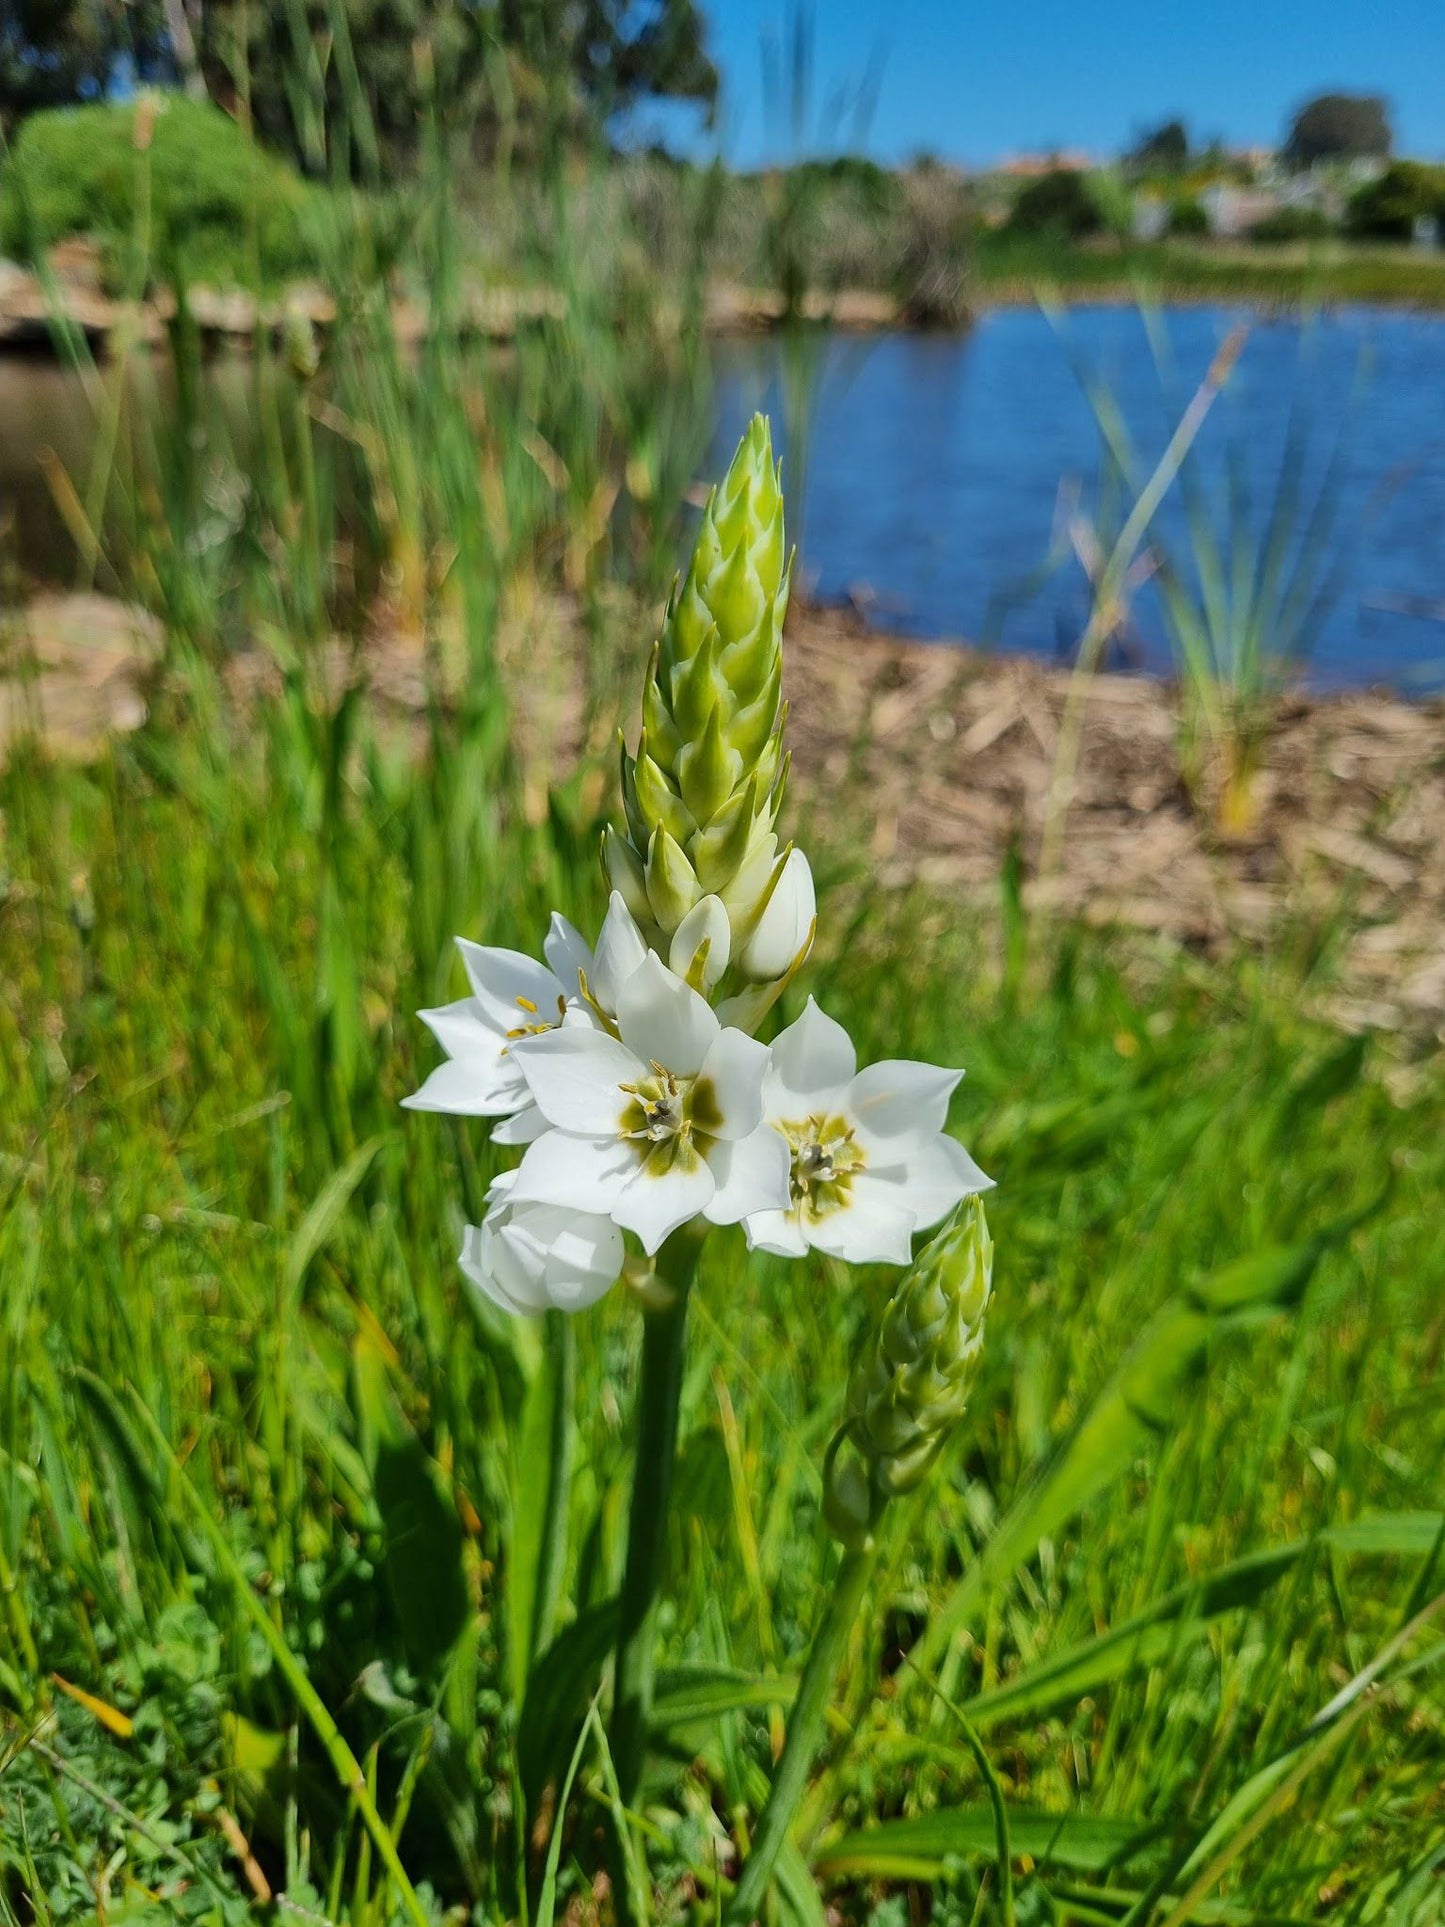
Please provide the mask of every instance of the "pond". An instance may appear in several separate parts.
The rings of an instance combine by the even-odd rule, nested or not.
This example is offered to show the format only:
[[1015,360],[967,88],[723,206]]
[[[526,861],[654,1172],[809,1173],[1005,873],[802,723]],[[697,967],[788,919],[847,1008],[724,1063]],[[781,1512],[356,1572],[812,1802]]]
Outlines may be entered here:
[[[1157,570],[1162,569],[1199,605],[1201,543],[1216,545],[1221,603],[1255,612],[1254,634],[1292,641],[1317,687],[1383,683],[1412,694],[1445,687],[1445,318],[1357,308],[1301,321],[1252,318],[1221,308],[1181,308],[1147,320],[1133,307],[1076,307],[1056,321],[1031,308],[998,310],[961,335],[812,336],[799,344],[773,338],[718,342],[716,470],[752,407],[768,407],[790,468],[792,530],[810,587],[827,599],[853,598],[878,628],[1069,659],[1088,619],[1091,591],[1081,556],[1108,546],[1215,353],[1237,325],[1248,329],[1237,364],[1149,533],[1110,660],[1125,666],[1166,670],[1172,653]],[[85,475],[94,442],[93,417],[74,377],[49,361],[0,356],[0,514],[7,550],[30,576],[69,581],[75,554],[39,465],[39,451],[53,448],[72,474]],[[1112,406],[1133,450],[1132,487],[1110,483],[1097,412]],[[251,394],[244,364],[220,362],[210,372],[228,414],[244,419]],[[1197,491],[1192,524],[1184,495]]]
[[[1068,658],[1076,649],[1092,600],[1082,560],[1095,530],[1111,545],[1135,495],[1110,489],[1091,383],[1099,406],[1114,404],[1136,450],[1135,487],[1147,477],[1213,357],[1236,324],[1248,329],[1237,365],[1199,433],[1188,477],[1200,497],[1194,536],[1178,484],[1149,530],[1147,567],[1167,562],[1198,601],[1198,552],[1213,539],[1226,583],[1268,580],[1273,591],[1234,589],[1234,609],[1259,612],[1258,633],[1292,636],[1317,687],[1386,683],[1411,693],[1445,686],[1445,318],[1356,309],[1300,320],[1264,320],[1213,308],[1183,308],[1146,320],[1132,307],[1083,307],[1054,320],[1031,308],[993,312],[966,335],[720,344],[718,457],[754,406],[806,432],[801,551],[808,582],[824,598],[855,597],[879,628]],[[1169,667],[1169,638],[1157,583],[1139,585],[1115,660],[1155,670]]]

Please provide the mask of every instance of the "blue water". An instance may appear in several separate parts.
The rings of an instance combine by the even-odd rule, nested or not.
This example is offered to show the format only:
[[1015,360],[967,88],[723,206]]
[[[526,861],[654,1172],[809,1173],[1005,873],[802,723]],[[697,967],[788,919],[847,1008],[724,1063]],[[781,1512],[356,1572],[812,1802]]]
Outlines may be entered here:
[[[1068,659],[1089,616],[1090,586],[1067,533],[1071,521],[1115,534],[1133,499],[1112,487],[1086,382],[1115,402],[1134,448],[1136,485],[1148,475],[1221,343],[1239,321],[1249,325],[1243,351],[1190,456],[1208,524],[1233,564],[1249,531],[1262,544],[1295,467],[1297,507],[1281,551],[1294,569],[1295,605],[1265,626],[1300,656],[1308,681],[1322,688],[1379,683],[1416,693],[1445,686],[1445,318],[1357,309],[1308,320],[1263,320],[1221,309],[1178,309],[1159,318],[1154,340],[1136,308],[1075,308],[1057,324],[1033,309],[998,311],[964,335],[819,340],[799,350],[771,340],[719,344],[717,457],[724,458],[749,411],[766,407],[787,460],[785,392],[809,394],[800,548],[808,582],[822,598],[859,597],[877,627]],[[1115,662],[1167,670],[1171,650],[1157,586],[1139,583]],[[1146,549],[1198,587],[1181,488],[1173,487],[1149,533]]]

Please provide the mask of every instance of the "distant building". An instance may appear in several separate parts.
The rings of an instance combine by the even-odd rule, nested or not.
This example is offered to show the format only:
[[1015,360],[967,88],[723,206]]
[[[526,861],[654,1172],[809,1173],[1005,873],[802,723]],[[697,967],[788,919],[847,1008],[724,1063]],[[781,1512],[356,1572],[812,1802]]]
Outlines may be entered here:
[[1141,195],[1134,199],[1131,217],[1131,229],[1133,237],[1136,241],[1148,243],[1162,239],[1167,232],[1170,221],[1170,208],[1167,202],[1156,196]]
[[1243,188],[1220,182],[1207,187],[1199,197],[1212,236],[1223,239],[1237,238],[1246,234],[1260,222],[1279,210],[1282,202],[1277,194],[1263,189]]
[[1094,157],[1083,149],[1066,149],[1049,152],[1030,152],[1007,155],[999,164],[998,170],[1001,174],[1015,178],[1035,178],[1054,172],[1088,172],[1096,165]]

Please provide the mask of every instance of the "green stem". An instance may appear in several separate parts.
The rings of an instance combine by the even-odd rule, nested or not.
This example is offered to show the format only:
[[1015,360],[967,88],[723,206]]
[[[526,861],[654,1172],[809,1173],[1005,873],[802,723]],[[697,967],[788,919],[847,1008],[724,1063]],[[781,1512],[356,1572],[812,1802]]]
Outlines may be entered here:
[[723,1917],[723,1927],[745,1927],[759,1918],[775,1864],[788,1836],[814,1760],[821,1747],[832,1688],[874,1564],[874,1549],[870,1542],[864,1549],[845,1551],[837,1571],[828,1608],[816,1633],[789,1721],[785,1745],[742,1872]]
[[690,1225],[666,1240],[654,1267],[666,1295],[645,1313],[637,1418],[637,1453],[629,1523],[627,1559],[622,1589],[609,1743],[623,1806],[631,1804],[639,1784],[652,1701],[655,1654],[655,1615],[674,1465],[683,1365],[687,1299],[701,1244],[701,1234]]
[[574,1324],[567,1314],[554,1310],[547,1313],[546,1327],[553,1381],[548,1483],[534,1603],[530,1658],[533,1664],[551,1642],[565,1573],[575,1430],[576,1345]]

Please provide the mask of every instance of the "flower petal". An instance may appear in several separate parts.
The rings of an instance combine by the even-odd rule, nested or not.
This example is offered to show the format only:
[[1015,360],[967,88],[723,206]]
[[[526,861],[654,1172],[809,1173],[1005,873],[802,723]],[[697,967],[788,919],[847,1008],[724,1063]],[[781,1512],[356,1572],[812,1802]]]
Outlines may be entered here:
[[651,1256],[671,1232],[704,1212],[714,1195],[715,1185],[711,1169],[700,1157],[687,1170],[676,1164],[664,1175],[654,1175],[644,1167],[633,1165],[633,1174],[612,1205],[611,1215],[615,1223],[635,1233],[642,1241],[645,1251]]
[[648,954],[646,945],[620,893],[614,890],[611,895],[588,978],[589,990],[604,1011],[615,1015],[623,987]]
[[769,1048],[739,1031],[731,1028],[718,1030],[702,1062],[694,1092],[694,1117],[698,1126],[716,1139],[733,1140],[745,1138],[758,1127],[763,1117],[763,1085],[769,1062]]
[[554,911],[543,947],[546,961],[569,1000],[579,995],[579,972],[586,972],[590,979],[594,964],[594,954],[579,931],[561,914]]
[[647,1066],[621,1043],[600,1030],[569,1025],[517,1043],[512,1050],[534,1099],[547,1121],[559,1129],[583,1137],[615,1136],[627,1098],[619,1087],[647,1074]]
[[511,1116],[501,1120],[491,1132],[491,1141],[496,1144],[513,1146],[529,1144],[551,1127],[543,1114],[529,1096],[527,1102]]
[[768,1210],[749,1215],[744,1221],[744,1230],[749,1250],[761,1250],[784,1257],[799,1258],[805,1255],[808,1248],[807,1240],[800,1227],[796,1209],[784,1210]]
[[505,1116],[529,1101],[525,1079],[504,1050],[497,1032],[485,1023],[476,1000],[469,998],[443,1008],[419,1013],[448,1054],[448,1061],[437,1067],[417,1092],[401,1101],[406,1108],[479,1116]]
[[726,971],[730,956],[731,934],[727,912],[720,898],[714,894],[701,897],[680,923],[672,937],[669,952],[669,966],[675,974],[686,979],[696,956],[705,941],[708,951],[702,974],[702,988],[710,992]]
[[811,1246],[851,1263],[880,1262],[907,1265],[911,1260],[911,1235],[915,1224],[911,1213],[891,1201],[887,1184],[877,1180],[869,1186],[865,1173],[854,1179],[848,1203],[816,1219],[808,1218],[801,1227]]
[[890,1140],[929,1138],[943,1131],[951,1095],[964,1073],[909,1060],[886,1060],[867,1066],[852,1081],[846,1096],[846,1112],[866,1143]]
[[475,997],[486,1018],[502,1035],[536,1017],[539,1021],[555,1022],[559,1014],[557,1001],[565,988],[549,968],[531,957],[513,950],[481,946],[459,937],[455,940]]
[[717,1188],[705,1214],[712,1223],[729,1224],[774,1212],[781,1216],[789,1201],[791,1154],[787,1141],[770,1125],[764,1123],[747,1136],[735,1141],[721,1141],[713,1147],[708,1159]]
[[965,1196],[993,1188],[993,1179],[987,1178],[964,1147],[948,1136],[940,1135],[908,1147],[905,1155],[895,1167],[879,1169],[875,1167],[860,1177],[860,1183],[886,1185],[890,1201],[913,1214],[917,1231],[932,1228]]
[[638,1162],[630,1146],[612,1138],[581,1138],[551,1129],[530,1144],[518,1168],[512,1194],[514,1202],[530,1201],[564,1206],[580,1211],[608,1214],[626,1182],[635,1174]]
[[837,1107],[843,1091],[856,1072],[856,1051],[843,1026],[824,1014],[810,995],[802,1015],[780,1033],[771,1046],[771,1059],[764,1089],[765,1112],[770,1118],[792,1120]]
[[549,1299],[557,1308],[570,1313],[580,1311],[594,1304],[615,1284],[623,1266],[624,1246],[621,1232],[611,1220],[596,1214],[576,1213],[565,1230],[553,1241],[546,1277]]
[[739,963],[743,975],[753,982],[767,982],[783,977],[800,961],[814,926],[816,914],[815,889],[808,860],[801,850],[789,851],[765,908],[742,950]]
[[495,1228],[466,1225],[463,1245],[458,1261],[465,1278],[485,1299],[511,1316],[537,1316],[546,1305],[532,1302],[530,1294],[519,1297],[509,1290],[498,1273],[495,1249]]
[[678,1076],[696,1075],[720,1029],[715,1015],[702,997],[669,971],[654,954],[648,953],[623,987],[615,1010],[624,1044],[645,1062],[656,1062]]

